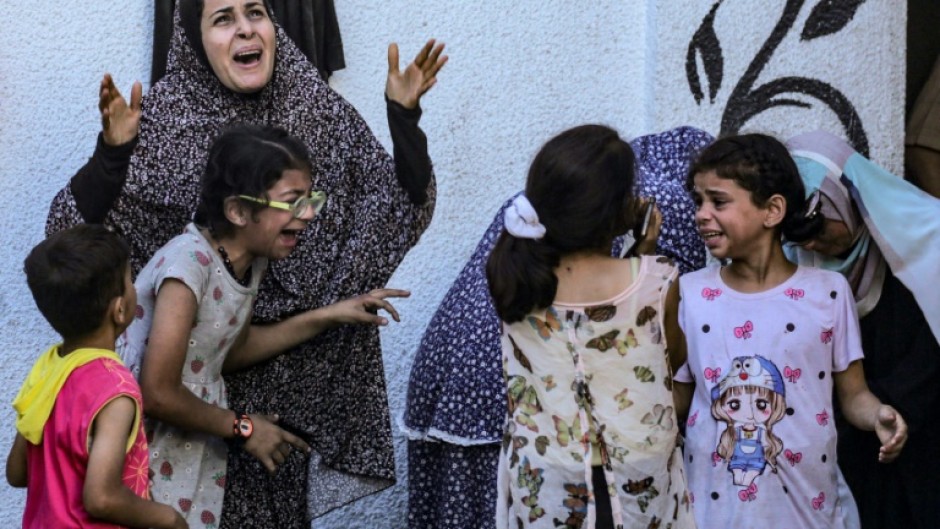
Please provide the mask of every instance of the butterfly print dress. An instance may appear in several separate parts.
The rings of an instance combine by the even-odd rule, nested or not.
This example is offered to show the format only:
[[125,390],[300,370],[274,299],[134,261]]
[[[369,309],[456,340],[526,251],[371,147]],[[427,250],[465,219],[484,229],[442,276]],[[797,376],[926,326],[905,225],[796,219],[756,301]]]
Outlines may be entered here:
[[842,371],[862,356],[854,298],[845,279],[838,273],[800,266],[792,277],[777,287],[760,293],[736,293],[722,282],[719,266],[684,275],[680,283],[680,322],[688,342],[688,362],[676,375],[676,381],[696,383],[686,431],[685,461],[696,519],[700,527],[820,528],[844,528],[845,510],[855,508],[839,501],[835,424],[832,417],[833,373]]
[[674,267],[649,256],[636,260],[636,281],[614,298],[587,305],[558,303],[535,311],[520,322],[505,325],[502,340],[509,408],[498,477],[497,527],[593,529],[596,516],[592,478],[593,466],[603,466],[616,528],[671,527],[675,529],[694,527],[677,440],[678,432],[671,390],[671,374],[662,331],[664,296],[677,273]]

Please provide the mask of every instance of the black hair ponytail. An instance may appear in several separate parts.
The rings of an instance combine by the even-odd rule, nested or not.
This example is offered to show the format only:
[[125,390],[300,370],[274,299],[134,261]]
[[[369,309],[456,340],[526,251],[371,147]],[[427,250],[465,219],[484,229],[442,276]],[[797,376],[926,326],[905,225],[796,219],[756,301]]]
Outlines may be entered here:
[[635,177],[635,156],[629,145],[611,128],[600,125],[583,125],[565,131],[548,141],[537,154],[528,173],[525,194],[545,228],[545,235],[539,239],[520,238],[503,231],[491,253],[486,268],[487,278],[497,313],[503,321],[510,323],[522,320],[532,309],[548,307],[554,300],[558,282],[554,272],[562,256],[578,251],[608,249],[614,238],[633,227],[636,216],[635,200],[632,194]]
[[558,281],[553,269],[559,265],[560,256],[554,248],[535,240],[518,238],[504,231],[497,240],[486,266],[487,278],[497,313],[500,319],[509,323],[520,321],[535,307],[546,307],[551,304],[555,296]]

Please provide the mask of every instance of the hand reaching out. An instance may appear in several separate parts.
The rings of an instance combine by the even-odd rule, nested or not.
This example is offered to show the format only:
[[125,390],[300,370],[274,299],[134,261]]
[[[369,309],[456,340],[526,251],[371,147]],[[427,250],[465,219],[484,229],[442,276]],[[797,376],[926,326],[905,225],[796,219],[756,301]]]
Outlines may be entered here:
[[388,50],[388,63],[389,67],[386,88],[387,97],[407,108],[411,109],[416,107],[424,93],[428,91],[436,82],[436,75],[448,60],[447,56],[440,56],[444,48],[444,43],[436,44],[435,40],[431,39],[424,45],[415,58],[403,71],[399,71],[399,51],[396,43],[390,44]]
[[139,80],[132,85],[130,106],[115,85],[110,74],[105,74],[102,79],[99,92],[99,103],[104,141],[111,146],[122,145],[134,139],[138,133],[141,115],[142,86]]
[[341,301],[327,307],[331,312],[330,317],[335,324],[368,324],[383,326],[388,324],[388,319],[377,314],[379,309],[386,310],[396,322],[400,322],[399,314],[392,304],[385,298],[404,298],[410,296],[410,292],[405,290],[385,288],[381,288],[358,296]]
[[907,439],[907,427],[906,423],[900,414],[892,407],[888,405],[881,405],[878,410],[877,421],[875,425],[875,430],[882,444],[878,456],[879,462],[891,462],[899,456],[904,445]]

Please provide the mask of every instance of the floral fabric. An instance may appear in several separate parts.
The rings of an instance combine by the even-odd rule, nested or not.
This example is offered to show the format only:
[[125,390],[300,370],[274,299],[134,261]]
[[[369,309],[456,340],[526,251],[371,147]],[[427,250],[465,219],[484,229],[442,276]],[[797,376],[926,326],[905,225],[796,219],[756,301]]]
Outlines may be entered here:
[[[508,413],[498,479],[497,527],[594,529],[596,516],[592,479],[593,465],[603,465],[615,527],[671,527],[675,529],[693,526],[678,445],[678,430],[671,391],[672,379],[662,330],[665,294],[678,272],[665,258],[643,257],[632,284],[614,298],[590,304],[568,304],[557,302],[546,309],[538,309],[519,322],[504,325],[502,337],[503,361],[508,390]],[[601,461],[593,460],[592,446],[598,447]]]
[[[140,273],[135,284],[138,294],[136,317],[126,334],[126,339],[121,345],[121,353],[134,370],[139,372],[150,333],[157,293],[167,279],[182,281],[195,295],[198,305],[196,323],[191,332],[182,374],[182,385],[207,403],[225,408],[228,404],[224,381],[221,376],[222,365],[234,341],[251,316],[252,305],[267,259],[257,258],[251,266],[252,278],[249,287],[241,286],[226,270],[221,260],[196,227],[190,223],[185,233],[175,238],[157,252]],[[154,500],[172,506],[184,516],[192,527],[215,526],[221,517],[227,473],[227,446],[221,438],[200,433],[185,431],[149,417],[146,421],[147,433],[151,440],[150,453]]]
[[[496,473],[485,469],[495,469],[506,410],[505,388],[500,360],[499,321],[491,302],[484,269],[489,254],[503,228],[503,211],[511,201],[502,206],[444,298],[429,324],[416,354],[409,381],[406,408],[402,418],[402,428],[409,437],[409,527],[417,529],[488,529],[493,527]],[[684,186],[688,167],[696,152],[714,139],[708,133],[691,127],[680,127],[663,132],[639,137],[630,142],[637,156],[636,194],[655,198],[663,215],[663,224],[656,253],[673,258],[682,274],[705,266],[705,248],[694,224],[694,205]],[[448,485],[445,489],[422,477],[438,472],[447,468]],[[624,246],[633,242],[625,235],[616,239],[612,254],[621,255]],[[481,468],[462,473],[463,466],[452,461],[479,460]],[[462,508],[453,508],[454,497],[464,498]]]

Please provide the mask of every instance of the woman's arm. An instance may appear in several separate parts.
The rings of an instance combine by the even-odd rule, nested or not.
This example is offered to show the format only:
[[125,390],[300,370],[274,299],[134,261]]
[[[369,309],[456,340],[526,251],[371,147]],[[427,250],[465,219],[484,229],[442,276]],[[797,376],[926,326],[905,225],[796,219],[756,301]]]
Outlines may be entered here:
[[106,404],[97,414],[90,428],[90,445],[86,476],[83,488],[83,502],[85,509],[93,518],[125,526],[175,529],[188,527],[182,516],[169,506],[141,498],[123,484],[122,479],[127,441],[132,432],[137,409],[135,402],[130,397],[120,396]]
[[[183,282],[175,279],[165,279],[158,293],[147,349],[143,359],[140,380],[146,412],[150,416],[180,429],[201,432],[222,438],[234,437],[233,426],[236,419],[235,412],[205,402],[182,384],[182,376],[191,330],[198,308],[196,296]],[[276,465],[283,462],[290,445],[300,450],[309,451],[309,446],[301,439],[275,425],[276,417],[251,414],[254,431],[243,446],[273,473]]]
[[880,462],[890,462],[899,455],[907,438],[907,426],[903,418],[893,407],[883,404],[869,389],[865,380],[864,371],[861,360],[856,360],[851,363],[845,371],[832,373],[841,409],[848,421],[859,429],[876,432],[882,444],[878,457]]
[[427,138],[418,125],[421,116],[420,99],[436,82],[436,75],[447,61],[447,56],[441,56],[444,46],[430,39],[403,72],[399,70],[398,46],[394,43],[389,46],[388,55],[389,68],[386,86],[387,117],[393,144],[396,177],[414,204],[424,204],[427,200],[427,188],[431,178],[432,170],[427,145]]
[[136,146],[141,114],[142,88],[139,82],[133,83],[129,105],[113,82],[110,74],[105,74],[101,82],[99,92],[99,108],[102,126],[93,156],[69,182],[76,206],[86,222],[99,223],[103,221],[122,189],[126,178],[131,156]]
[[363,324],[379,326],[387,325],[389,320],[376,314],[379,309],[386,310],[397,323],[400,319],[397,311],[387,298],[401,298],[410,296],[409,290],[387,289],[380,289],[324,307],[308,311],[278,323],[263,325],[251,325],[233,345],[223,364],[223,372],[236,371],[266,360],[302,343],[327,330],[342,324]]
[[6,475],[8,483],[12,486],[19,488],[26,487],[28,483],[27,448],[27,441],[18,431],[6,462]]

